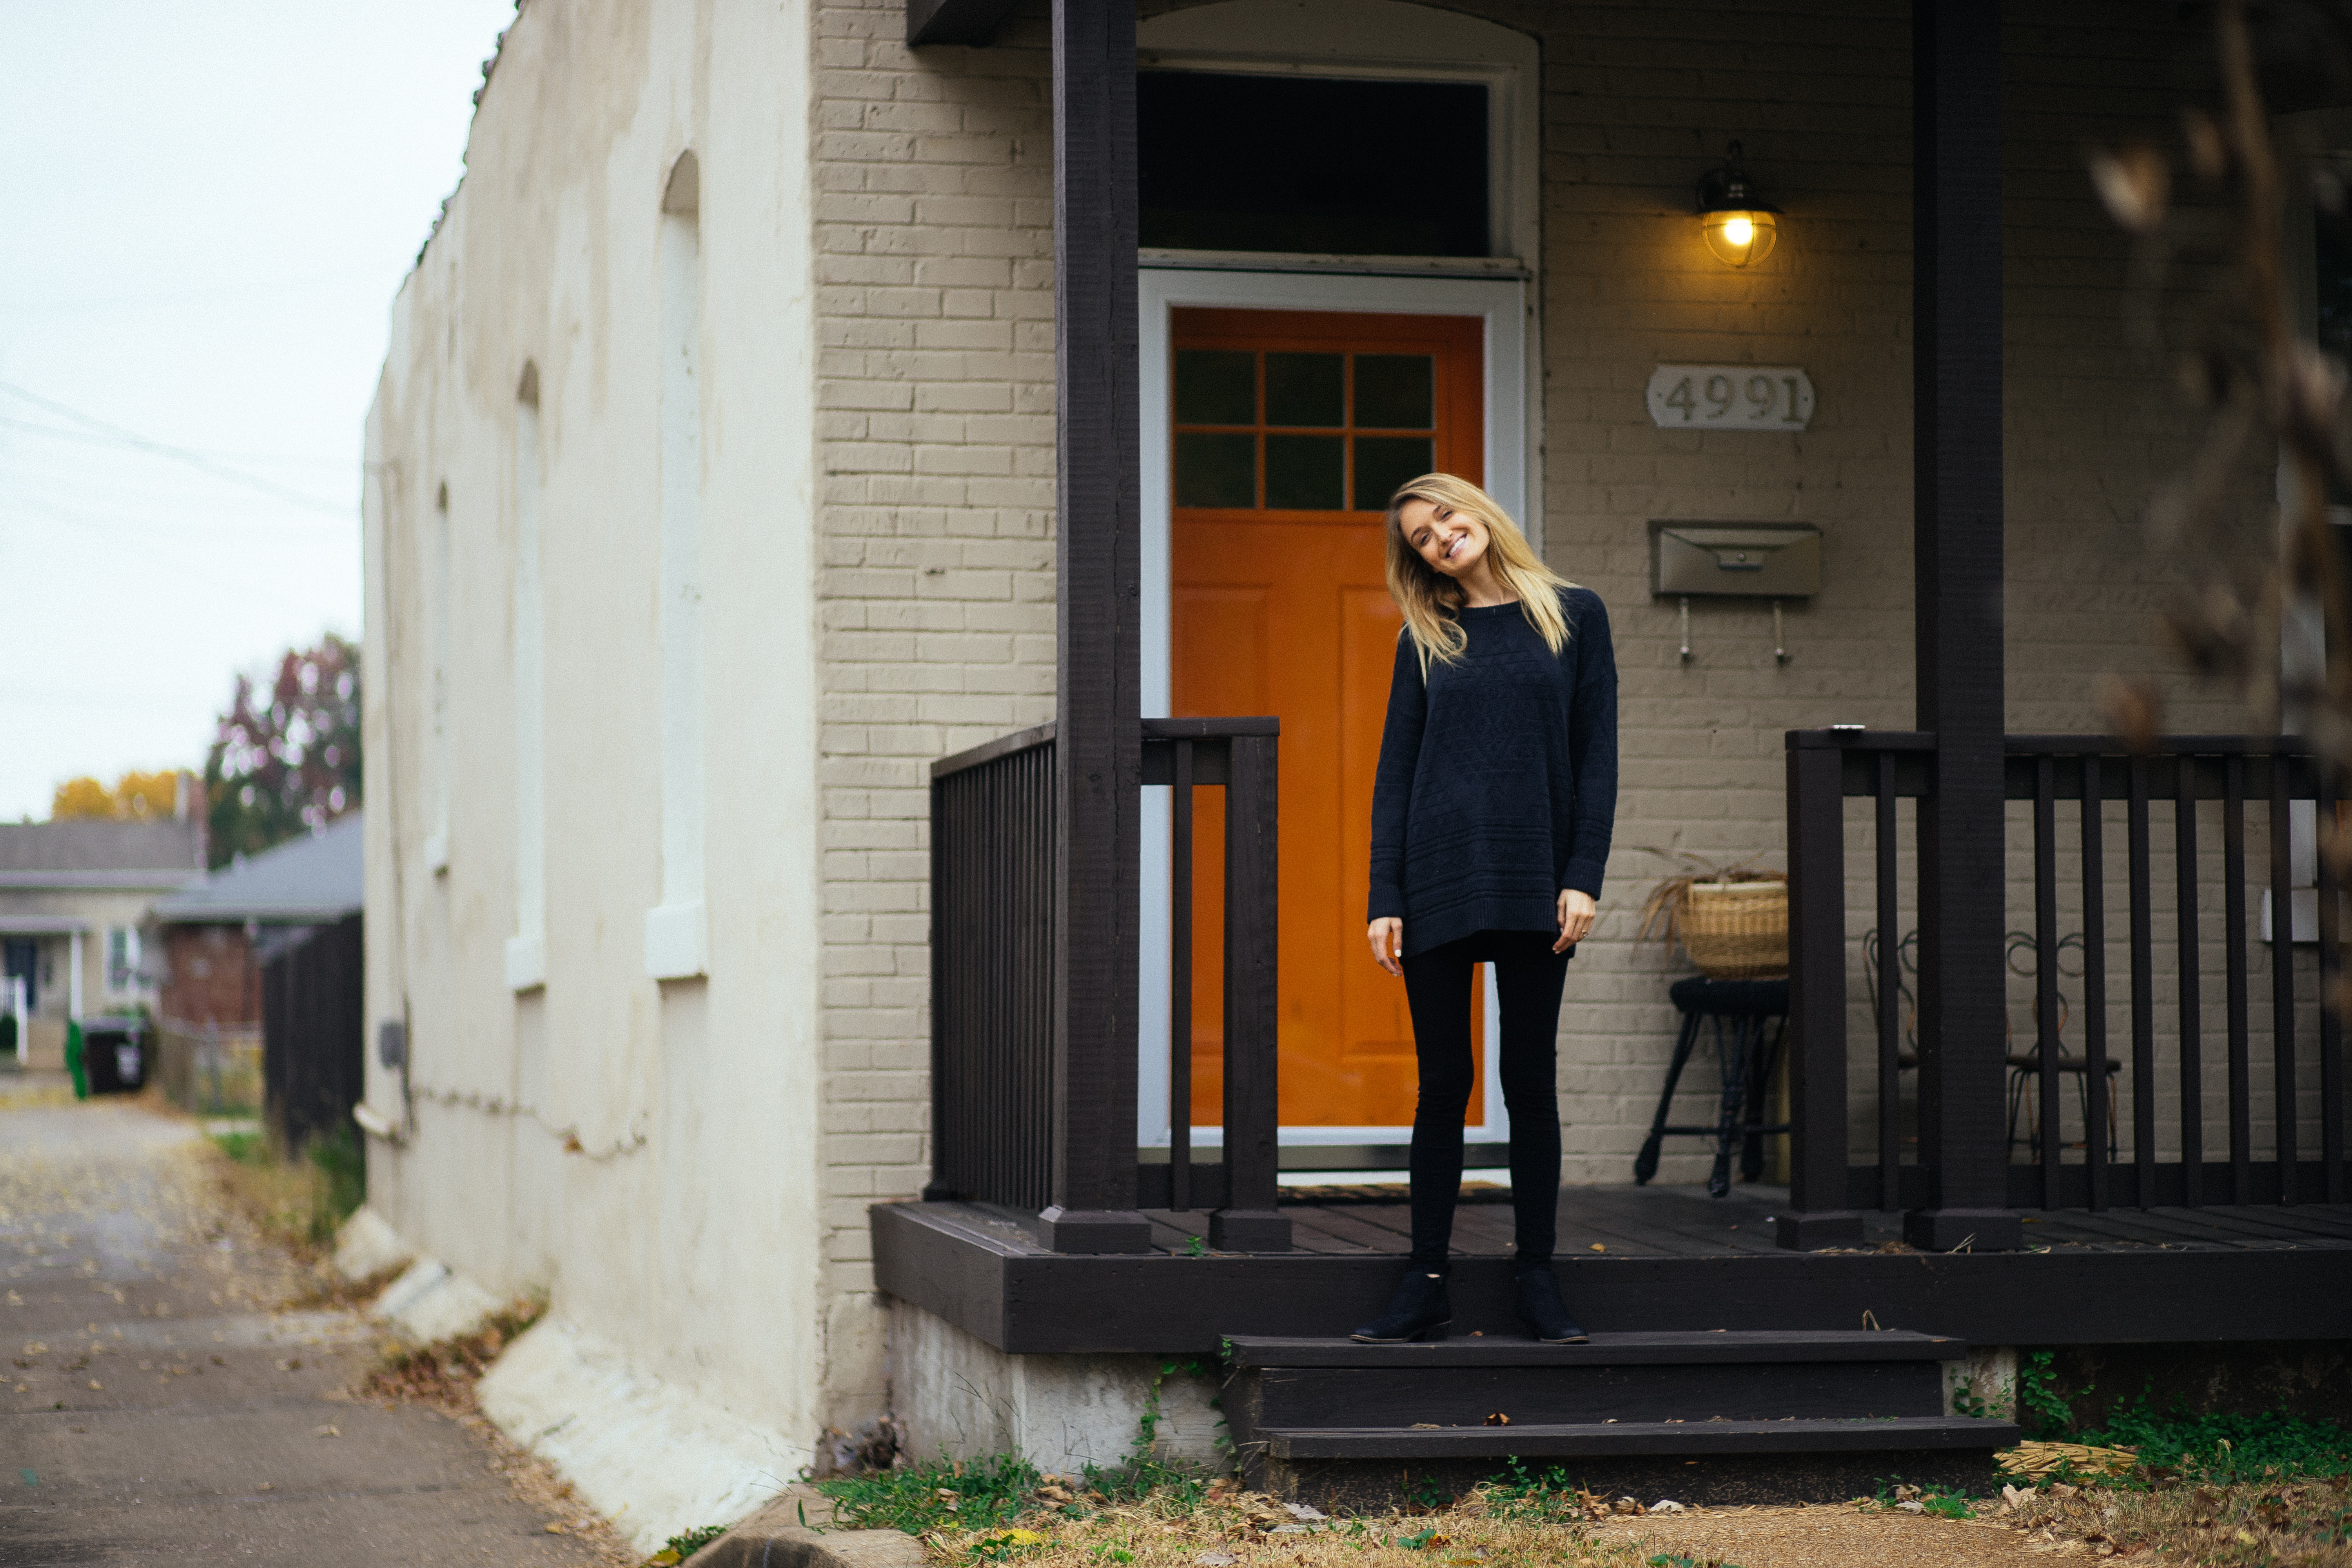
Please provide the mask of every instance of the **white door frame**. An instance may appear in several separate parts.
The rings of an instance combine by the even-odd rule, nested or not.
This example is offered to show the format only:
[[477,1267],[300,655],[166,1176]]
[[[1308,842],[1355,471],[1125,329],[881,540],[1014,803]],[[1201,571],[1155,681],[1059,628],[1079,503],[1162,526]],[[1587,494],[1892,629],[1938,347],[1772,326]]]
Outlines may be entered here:
[[[1255,271],[1179,265],[1146,267],[1139,271],[1142,594],[1141,712],[1165,716],[1171,701],[1171,311],[1181,307],[1476,316],[1485,321],[1485,487],[1541,549],[1541,522],[1529,507],[1531,412],[1528,382],[1528,289],[1518,276],[1372,276],[1300,269]],[[1147,789],[1141,815],[1139,1142],[1147,1153],[1171,1146],[1170,1006],[1171,801],[1165,790]],[[1490,969],[1486,986],[1486,1122],[1465,1130],[1474,1142],[1499,1142],[1508,1137],[1495,1048],[1499,1022]],[[1411,1136],[1408,1126],[1282,1127],[1281,1146],[1399,1144]],[[1195,1127],[1192,1145],[1209,1150],[1221,1145],[1221,1128]]]

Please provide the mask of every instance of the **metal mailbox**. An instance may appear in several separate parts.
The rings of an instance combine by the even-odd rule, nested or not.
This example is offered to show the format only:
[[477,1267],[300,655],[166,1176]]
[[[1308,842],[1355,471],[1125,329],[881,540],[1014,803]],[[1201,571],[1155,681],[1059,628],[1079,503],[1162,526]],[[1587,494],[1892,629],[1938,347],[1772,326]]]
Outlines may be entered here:
[[1659,596],[1722,595],[1781,599],[1812,596],[1820,588],[1822,530],[1810,524],[1653,521],[1653,594]]

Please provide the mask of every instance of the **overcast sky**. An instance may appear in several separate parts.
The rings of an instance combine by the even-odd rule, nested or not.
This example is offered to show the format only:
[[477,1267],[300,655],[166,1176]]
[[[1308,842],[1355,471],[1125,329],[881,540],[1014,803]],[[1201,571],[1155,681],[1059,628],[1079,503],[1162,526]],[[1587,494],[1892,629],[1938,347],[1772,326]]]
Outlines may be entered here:
[[0,0],[0,820],[44,816],[61,779],[140,768],[199,767],[235,677],[331,629],[356,638],[361,622],[361,427],[384,353],[388,305],[461,170],[473,91],[514,0]]

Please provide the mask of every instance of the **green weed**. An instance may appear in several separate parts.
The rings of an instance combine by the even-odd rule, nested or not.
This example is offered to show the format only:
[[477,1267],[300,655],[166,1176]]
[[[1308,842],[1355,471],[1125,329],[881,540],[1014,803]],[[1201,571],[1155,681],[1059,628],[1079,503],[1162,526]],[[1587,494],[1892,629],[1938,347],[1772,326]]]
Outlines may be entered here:
[[1486,1512],[1497,1519],[1549,1523],[1576,1521],[1586,1518],[1591,1493],[1557,1465],[1538,1475],[1531,1474],[1522,1460],[1514,1456],[1507,1461],[1507,1471],[1486,1483],[1479,1490]]
[[348,1126],[338,1126],[331,1132],[312,1139],[305,1151],[310,1163],[321,1174],[322,1187],[311,1221],[313,1243],[325,1244],[364,1201],[366,1175],[365,1153],[357,1137]]
[[1896,1510],[1906,1502],[1916,1502],[1925,1514],[1952,1520],[1969,1520],[1976,1517],[1970,1500],[1964,1493],[1948,1492],[1903,1483],[1900,1477],[1879,1478],[1874,1500],[1881,1509]]
[[262,1133],[256,1131],[215,1134],[211,1141],[230,1159],[239,1164],[253,1168],[263,1168],[272,1163],[267,1141]]
[[2075,1441],[2137,1449],[2142,1467],[2175,1469],[2219,1481],[2262,1479],[2269,1475],[2342,1476],[2352,1473],[2352,1429],[2327,1420],[2310,1420],[2270,1415],[2192,1415],[2178,1409],[2160,1416],[2149,1408],[2145,1388],[2139,1396],[2118,1404],[2103,1426],[2076,1434]]
[[706,1525],[667,1538],[662,1550],[646,1560],[645,1568],[668,1568],[668,1565],[681,1563],[703,1548],[724,1535],[729,1527],[722,1525]]
[[900,1530],[915,1535],[943,1527],[964,1531],[992,1531],[1029,1510],[1043,1477],[1034,1465],[1016,1455],[1001,1455],[966,1461],[942,1458],[896,1470],[835,1479],[818,1483],[818,1489],[834,1500],[836,1523],[848,1528]]
[[[2054,1352],[2045,1349],[2030,1352],[2020,1357],[2016,1384],[2016,1418],[2028,1438],[2042,1439],[2063,1437],[2074,1428],[2074,1418],[2070,1405],[2058,1392],[2056,1376],[2053,1369]],[[2094,1391],[2087,1386],[2083,1392],[2086,1394]]]

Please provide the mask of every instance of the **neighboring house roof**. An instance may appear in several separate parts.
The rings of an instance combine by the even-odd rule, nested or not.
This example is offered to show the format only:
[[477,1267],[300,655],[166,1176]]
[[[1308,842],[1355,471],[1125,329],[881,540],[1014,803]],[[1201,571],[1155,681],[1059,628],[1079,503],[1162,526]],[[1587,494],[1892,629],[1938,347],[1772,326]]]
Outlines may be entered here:
[[320,830],[243,859],[189,884],[153,905],[153,918],[164,923],[209,923],[248,921],[291,921],[339,919],[360,910],[363,903],[364,857],[362,812],[354,809]]
[[194,821],[135,822],[98,819],[68,819],[37,823],[0,824],[0,889],[117,889],[162,890],[179,887],[203,868],[203,824]]

